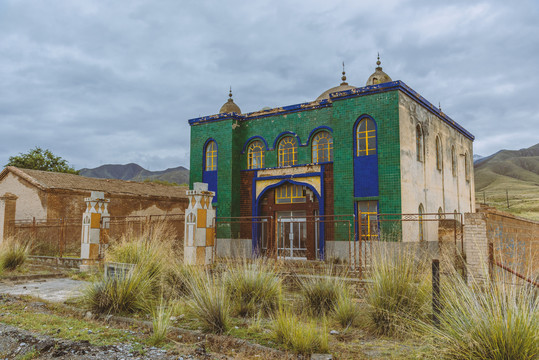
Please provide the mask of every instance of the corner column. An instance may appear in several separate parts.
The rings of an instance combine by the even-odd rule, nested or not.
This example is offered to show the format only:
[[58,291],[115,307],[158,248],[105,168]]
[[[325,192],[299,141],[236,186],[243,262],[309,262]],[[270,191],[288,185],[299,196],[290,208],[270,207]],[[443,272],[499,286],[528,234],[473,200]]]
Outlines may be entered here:
[[184,263],[194,265],[209,265],[213,263],[214,243],[214,221],[216,213],[212,206],[212,200],[215,194],[214,192],[208,191],[208,184],[204,183],[193,183],[193,190],[188,190],[187,195],[189,199],[189,205],[185,212],[185,226]]
[[81,254],[82,264],[79,269],[82,271],[88,271],[94,269],[99,264],[100,256],[99,258],[101,244],[100,241],[100,234],[103,216],[109,218],[108,207],[108,203],[110,200],[104,198],[104,193],[92,191],[91,193],[91,197],[85,199],[86,205],[86,209],[83,216],[81,239]]

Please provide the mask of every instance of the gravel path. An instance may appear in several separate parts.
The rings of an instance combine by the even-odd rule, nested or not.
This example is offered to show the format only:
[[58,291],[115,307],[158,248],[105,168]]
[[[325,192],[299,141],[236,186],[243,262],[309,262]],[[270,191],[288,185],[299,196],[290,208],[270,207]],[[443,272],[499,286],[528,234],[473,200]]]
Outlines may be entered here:
[[141,352],[133,350],[132,346],[127,344],[107,346],[95,346],[85,341],[71,341],[60,339],[56,339],[49,336],[39,335],[33,333],[0,323],[0,359],[14,359],[19,358],[32,351],[40,353],[31,359],[81,359],[106,360],[157,359],[171,360],[212,359],[227,359],[223,356],[212,356],[206,353],[203,348],[198,348],[191,354],[179,355],[170,353],[165,350],[153,347],[144,348]]
[[37,280],[21,283],[0,283],[0,294],[4,293],[12,295],[28,295],[40,298],[49,301],[58,302],[62,302],[71,297],[79,295],[82,289],[90,283],[84,281],[74,280],[67,278],[59,278],[57,279]]

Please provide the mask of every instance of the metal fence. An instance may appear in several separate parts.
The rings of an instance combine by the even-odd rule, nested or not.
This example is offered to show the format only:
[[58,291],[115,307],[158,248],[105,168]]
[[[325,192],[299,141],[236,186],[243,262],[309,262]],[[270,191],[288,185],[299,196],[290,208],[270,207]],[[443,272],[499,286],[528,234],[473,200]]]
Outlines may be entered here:
[[124,237],[135,238],[144,237],[148,239],[159,239],[161,237],[165,237],[173,242],[175,250],[179,253],[183,253],[184,229],[184,223],[185,219],[184,214],[164,214],[162,215],[134,216],[125,216],[103,217],[101,219],[102,229],[100,242],[103,243],[101,256],[104,256],[107,247],[119,241]]
[[[29,219],[9,221],[7,235],[16,237],[31,244],[31,255],[66,257],[80,257],[81,245],[82,218],[78,219],[63,218],[57,219],[39,219],[34,218]],[[102,247],[103,252],[109,244],[119,241],[124,236],[136,237],[145,236],[149,238],[162,235],[167,236],[173,241],[179,252],[183,249],[184,224],[184,214],[166,214],[162,215],[107,217],[101,218],[101,242],[106,245]]]
[[80,257],[80,252],[82,219],[72,219],[68,218],[52,219],[41,219],[31,218],[33,219],[18,220],[10,221],[8,225],[8,236],[13,236],[22,240],[27,241],[31,244],[31,254],[35,255],[65,257]]

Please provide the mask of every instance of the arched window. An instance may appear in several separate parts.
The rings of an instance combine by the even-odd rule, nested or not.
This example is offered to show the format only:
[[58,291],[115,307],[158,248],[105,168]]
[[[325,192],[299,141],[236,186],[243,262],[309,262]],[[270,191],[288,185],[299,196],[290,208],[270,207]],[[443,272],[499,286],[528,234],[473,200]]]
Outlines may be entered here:
[[467,151],[464,156],[464,160],[465,164],[464,163],[465,171],[465,177],[466,181],[468,181],[470,180],[469,157]]
[[279,143],[278,150],[279,162],[279,166],[289,166],[297,164],[297,141],[295,137],[291,136],[285,136]]
[[445,215],[444,215],[442,207],[439,207],[438,212],[438,219],[441,219],[445,218]]
[[292,184],[287,183],[287,184],[282,185],[275,190],[275,204],[294,203],[306,203],[306,188],[300,185]]
[[326,131],[321,131],[314,136],[312,143],[312,162],[315,163],[327,162],[333,160],[333,141],[332,137],[330,133]]
[[358,124],[356,132],[356,156],[365,156],[372,155],[376,154],[376,129],[374,121],[368,118],[365,118]]
[[456,155],[455,148],[453,145],[451,148],[451,157],[452,171],[452,175],[455,176],[456,176],[457,172],[457,159]]
[[255,140],[249,145],[248,150],[248,169],[259,169],[264,167],[264,158],[265,152],[264,154],[265,148],[263,142],[259,140]]
[[422,130],[420,125],[418,124],[416,127],[416,148],[417,160],[422,162],[424,158],[424,139]]
[[418,208],[418,212],[419,216],[418,215],[419,221],[418,220],[419,229],[419,241],[424,241],[424,225],[423,220],[424,208],[422,204],[420,204]]
[[217,145],[215,141],[211,141],[206,145],[205,156],[205,170],[208,171],[213,171],[217,170]]
[[436,166],[437,170],[442,170],[443,163],[442,160],[442,148],[440,139],[437,135],[436,138]]

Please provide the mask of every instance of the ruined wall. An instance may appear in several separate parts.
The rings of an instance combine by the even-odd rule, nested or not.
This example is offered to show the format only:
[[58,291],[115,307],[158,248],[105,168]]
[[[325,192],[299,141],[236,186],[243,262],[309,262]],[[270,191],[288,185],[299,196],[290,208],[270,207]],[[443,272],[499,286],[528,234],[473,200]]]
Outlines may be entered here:
[[[183,213],[188,204],[188,198],[174,198],[166,199],[157,197],[143,196],[132,196],[109,194],[105,193],[105,198],[110,199],[109,212],[113,217],[119,216],[152,215],[157,215],[169,213]],[[48,195],[48,208],[47,219],[64,218],[76,218],[81,217],[85,209],[85,205],[84,198],[89,197],[91,192],[51,191]]]
[[[464,241],[469,276],[482,279],[486,278],[488,270],[489,244],[493,244],[494,260],[528,278],[537,279],[539,275],[539,222],[525,219],[490,208],[480,208],[477,213],[465,214]],[[496,271],[504,271],[495,266]]]
[[[438,213],[440,207],[443,213],[463,212],[475,212],[475,198],[472,160],[473,156],[473,142],[412,99],[403,93],[399,91],[400,143],[401,147],[400,152],[402,192],[402,212],[417,214],[419,205],[423,203],[424,213]],[[419,226],[415,223],[403,224],[403,241],[417,241],[419,237]],[[436,241],[438,234],[437,222],[426,222],[423,229],[425,241]],[[416,128],[418,124],[422,127],[424,141],[424,152],[422,161],[417,160],[416,139]],[[442,152],[442,169],[438,171],[436,161],[436,136],[440,137]],[[451,149],[454,145],[456,160],[456,170],[453,174]],[[466,152],[469,160],[469,180],[465,175],[465,156]]]

